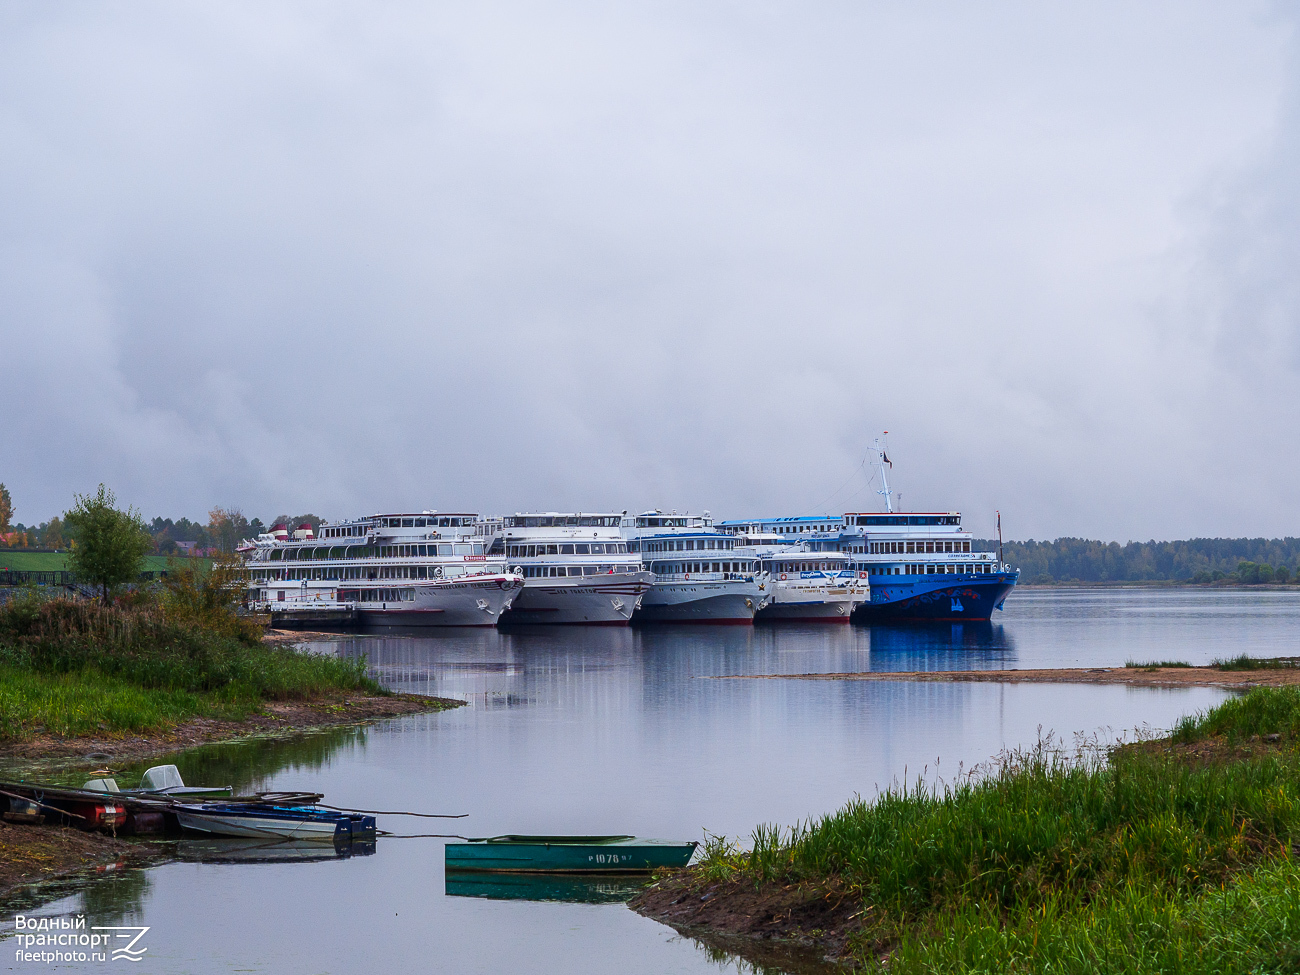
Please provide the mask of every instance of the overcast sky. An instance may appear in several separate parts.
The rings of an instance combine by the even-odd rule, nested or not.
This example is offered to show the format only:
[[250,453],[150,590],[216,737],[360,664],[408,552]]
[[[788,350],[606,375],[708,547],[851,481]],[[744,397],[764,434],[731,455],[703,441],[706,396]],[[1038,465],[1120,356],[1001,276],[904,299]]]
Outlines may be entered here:
[[264,518],[307,510],[335,519],[383,510],[688,509],[735,517],[879,508],[862,461],[872,440],[888,429],[893,482],[908,510],[958,510],[983,534],[1001,508],[1006,536],[1130,538],[1300,534],[1300,95],[1296,6],[1278,3],[932,3],[232,2],[8,3],[0,7],[0,478],[12,491],[16,521],[41,522],[102,481],[147,515],[200,518],[218,503]]

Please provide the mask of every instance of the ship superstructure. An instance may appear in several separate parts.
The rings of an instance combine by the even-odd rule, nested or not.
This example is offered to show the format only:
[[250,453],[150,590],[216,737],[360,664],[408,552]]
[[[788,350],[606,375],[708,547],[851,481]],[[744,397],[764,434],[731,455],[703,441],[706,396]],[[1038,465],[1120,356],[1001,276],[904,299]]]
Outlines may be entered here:
[[854,614],[861,621],[989,619],[1018,581],[1019,571],[1002,562],[996,553],[975,549],[972,534],[963,528],[960,512],[895,512],[888,482],[888,468],[892,466],[882,445],[876,444],[884,512],[848,512],[841,516],[809,516],[766,518],[719,522],[719,528],[744,536],[798,540],[812,552],[839,552],[850,556],[855,570],[870,581],[871,596]]
[[738,549],[739,541],[735,536],[717,529],[708,513],[702,515],[669,513],[653,510],[623,520],[622,530],[630,553],[639,554],[654,577],[653,587],[645,593],[634,618],[637,622],[752,623],[756,613],[772,598],[759,559]]
[[513,571],[524,577],[524,587],[504,621],[513,624],[552,624],[627,625],[654,578],[644,567],[639,554],[631,553],[620,529],[624,513],[541,512],[523,513],[479,522],[478,528],[492,558],[504,558]]
[[249,600],[256,608],[275,609],[326,604],[354,607],[362,621],[437,626],[493,626],[524,586],[524,578],[507,570],[505,558],[488,558],[484,539],[475,534],[476,514],[428,512],[381,514],[333,524],[321,524],[318,537],[307,525],[292,534],[282,525],[257,538],[245,553],[249,575]]

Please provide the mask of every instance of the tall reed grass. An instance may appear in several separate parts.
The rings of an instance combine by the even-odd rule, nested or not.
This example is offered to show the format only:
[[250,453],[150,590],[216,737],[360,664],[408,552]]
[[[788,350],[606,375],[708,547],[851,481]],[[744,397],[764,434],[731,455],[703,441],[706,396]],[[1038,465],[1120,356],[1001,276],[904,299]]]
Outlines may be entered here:
[[[1228,960],[1237,942],[1251,947],[1252,962],[1272,958],[1280,935],[1300,915],[1295,903],[1258,924],[1274,932],[1268,938],[1234,926],[1248,900],[1242,877],[1255,876],[1259,893],[1280,902],[1295,874],[1289,853],[1300,838],[1300,755],[1286,746],[1250,760],[1191,763],[1159,748],[1126,748],[1065,756],[1049,742],[1005,756],[985,769],[947,785],[895,785],[871,801],[856,799],[838,811],[788,830],[766,825],[755,830],[747,853],[715,837],[705,848],[700,870],[710,879],[737,878],[756,884],[829,883],[862,896],[866,921],[860,944],[898,946],[890,971],[1212,971],[1213,967],[1161,967],[1172,952]],[[1292,732],[1300,725],[1300,690],[1262,689],[1185,722],[1175,737]],[[1124,960],[1123,945],[1133,943],[1154,960],[1134,967]],[[1109,958],[1113,964],[1094,966],[1091,956]]]

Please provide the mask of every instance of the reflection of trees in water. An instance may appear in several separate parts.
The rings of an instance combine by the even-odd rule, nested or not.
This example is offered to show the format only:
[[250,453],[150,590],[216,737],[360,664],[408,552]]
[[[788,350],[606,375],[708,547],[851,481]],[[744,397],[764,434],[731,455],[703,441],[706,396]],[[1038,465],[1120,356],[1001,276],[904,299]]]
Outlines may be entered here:
[[136,923],[142,913],[144,902],[152,887],[148,871],[144,869],[129,869],[105,875],[90,882],[80,891],[81,905],[78,912],[87,914],[87,925],[116,925],[126,923]]
[[366,743],[365,727],[346,727],[281,738],[257,738],[240,742],[211,744],[130,766],[119,776],[122,787],[135,787],[146,767],[168,763],[176,764],[186,784],[204,786],[233,786],[237,794],[258,791],[271,776],[284,771],[316,771],[327,765],[331,757],[343,748]]
[[[0,915],[6,922],[0,933],[0,938],[13,935],[13,915],[38,911],[53,916],[87,915],[87,926],[132,923],[139,917],[152,883],[146,868],[128,868],[108,874],[95,872],[72,875],[20,888],[0,901]],[[74,899],[55,910],[41,910],[69,898]]]

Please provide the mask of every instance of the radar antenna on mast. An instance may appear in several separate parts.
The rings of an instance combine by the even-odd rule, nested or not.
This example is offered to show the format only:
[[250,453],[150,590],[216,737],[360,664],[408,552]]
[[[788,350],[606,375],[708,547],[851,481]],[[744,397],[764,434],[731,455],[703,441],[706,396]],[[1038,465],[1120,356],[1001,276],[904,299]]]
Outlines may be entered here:
[[886,467],[892,468],[892,463],[887,455],[887,439],[888,431],[885,431],[882,438],[877,438],[874,443],[874,448],[877,453],[882,482],[882,488],[876,492],[884,497],[887,513],[893,513],[892,494],[888,484]]

